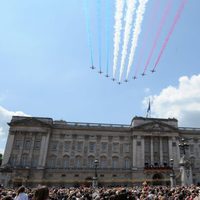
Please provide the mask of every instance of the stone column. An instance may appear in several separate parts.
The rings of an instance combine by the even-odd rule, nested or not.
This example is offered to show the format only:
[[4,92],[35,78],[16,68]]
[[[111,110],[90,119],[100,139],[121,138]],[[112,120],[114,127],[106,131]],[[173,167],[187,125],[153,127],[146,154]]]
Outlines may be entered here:
[[12,150],[14,141],[14,134],[13,133],[9,133],[7,141],[6,146],[4,153],[2,164],[3,167],[5,165],[8,164]]
[[162,137],[160,137],[160,165],[163,165],[163,148]]
[[30,150],[29,158],[30,162],[30,165],[32,165],[31,161],[32,159],[34,146],[35,139],[35,135],[32,133],[30,133],[32,137],[31,145]]
[[144,137],[141,137],[141,150],[140,155],[141,155],[140,159],[140,163],[139,166],[143,168],[144,166],[144,150],[145,152],[144,145]]
[[47,154],[49,143],[50,132],[46,133],[45,132],[42,136],[41,145],[39,158],[39,162],[38,164],[39,168],[43,168],[45,167]]
[[136,139],[137,141],[137,136],[133,136],[132,143],[133,141],[132,149],[133,147],[133,154],[132,152],[133,157],[132,162],[133,162],[132,165],[133,168],[137,167],[137,154],[136,147],[137,149],[137,144]]
[[[170,138],[168,139],[169,151],[169,160],[172,159],[173,159],[172,145],[172,138]],[[168,164],[169,164],[169,163],[168,162]]]
[[151,164],[154,165],[154,159],[153,146],[153,137],[151,137]]
[[174,167],[177,168],[179,167],[180,158],[180,154],[179,141],[180,140],[176,139],[176,158],[174,160]]
[[22,131],[20,134],[22,135],[22,145],[20,147],[19,152],[18,156],[19,154],[18,160],[18,164],[22,165],[21,164],[22,154],[23,152],[25,140],[26,132]]

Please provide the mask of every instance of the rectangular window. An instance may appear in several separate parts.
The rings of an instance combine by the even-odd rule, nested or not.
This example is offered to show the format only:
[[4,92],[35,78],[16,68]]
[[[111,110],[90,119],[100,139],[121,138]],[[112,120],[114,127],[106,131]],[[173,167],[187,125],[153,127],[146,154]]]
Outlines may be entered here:
[[22,145],[22,140],[15,140],[14,147],[14,149],[18,150],[19,148],[20,150],[20,146]]
[[137,141],[137,146],[141,146],[141,141]]
[[194,145],[192,143],[190,146],[190,153],[193,154],[194,152]]
[[107,142],[102,142],[101,144],[101,148],[102,152],[107,152],[108,145]]
[[77,142],[77,151],[80,152],[83,150],[83,142]]
[[113,143],[113,152],[119,152],[119,143]]
[[130,144],[126,143],[124,144],[123,145],[123,152],[125,153],[129,153],[130,151]]
[[65,152],[69,152],[71,143],[70,141],[66,141],[64,145],[64,150]]
[[95,142],[90,142],[89,145],[89,152],[95,152],[96,148]]
[[176,142],[173,142],[172,145],[174,147],[176,147]]
[[36,150],[40,149],[41,141],[39,140],[35,140],[34,145],[34,149]]
[[58,146],[58,142],[57,141],[53,141],[51,147],[52,152],[53,151],[57,151]]
[[25,140],[24,147],[25,150],[29,150],[31,146],[31,141],[29,140]]

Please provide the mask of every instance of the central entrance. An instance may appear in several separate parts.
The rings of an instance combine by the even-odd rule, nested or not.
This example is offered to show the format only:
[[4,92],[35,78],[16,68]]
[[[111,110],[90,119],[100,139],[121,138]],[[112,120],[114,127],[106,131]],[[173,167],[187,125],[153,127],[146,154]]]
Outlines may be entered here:
[[161,185],[165,185],[164,178],[162,174],[161,173],[158,173],[154,174],[152,178],[153,180],[152,179],[152,184],[155,186]]

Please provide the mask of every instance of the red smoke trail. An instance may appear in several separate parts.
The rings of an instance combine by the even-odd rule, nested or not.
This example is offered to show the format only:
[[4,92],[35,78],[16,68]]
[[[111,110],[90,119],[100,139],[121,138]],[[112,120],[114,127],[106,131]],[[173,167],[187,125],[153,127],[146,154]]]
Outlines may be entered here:
[[149,55],[146,63],[144,69],[143,73],[144,75],[146,71],[152,57],[154,51],[156,47],[157,43],[158,40],[162,31],[163,26],[165,22],[169,12],[171,8],[172,2],[172,0],[169,0],[164,12],[164,13],[161,20],[157,31],[156,36],[154,40],[154,42]]
[[185,5],[187,2],[187,0],[182,0],[182,2],[175,16],[174,20],[170,29],[167,35],[163,44],[160,52],[154,66],[153,70],[155,70],[155,69],[157,66],[164,51],[173,32],[175,27],[177,23],[180,18],[180,16],[183,10]]
[[[145,45],[147,42],[148,37],[149,33],[149,31],[146,31],[144,37],[142,44],[140,48],[141,50],[139,56],[139,60],[137,64],[136,65],[135,74],[134,72],[134,77],[137,77],[137,74],[139,69],[141,65],[141,62],[143,59],[145,47]],[[154,22],[154,20],[158,11],[158,9],[160,5],[160,0],[156,0],[153,6],[153,7],[150,18],[148,25],[148,26],[147,30],[151,30],[153,25],[152,26],[152,22]]]

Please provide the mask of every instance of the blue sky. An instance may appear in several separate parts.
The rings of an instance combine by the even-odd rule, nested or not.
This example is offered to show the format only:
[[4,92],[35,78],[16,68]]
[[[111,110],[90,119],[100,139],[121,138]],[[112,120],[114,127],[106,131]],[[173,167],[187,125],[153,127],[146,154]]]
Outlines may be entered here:
[[[200,28],[199,24],[200,14],[200,1],[194,0],[188,0],[184,10],[157,68],[156,73],[151,74],[148,68],[147,76],[139,76],[137,80],[119,85],[99,74],[95,70],[91,70],[90,53],[88,46],[84,13],[82,0],[65,1],[43,0],[44,1],[7,0],[1,1],[0,10],[0,68],[1,72],[0,85],[0,150],[4,150],[8,128],[6,124],[10,119],[11,115],[19,111],[31,116],[48,117],[59,120],[86,122],[96,122],[129,124],[134,116],[146,116],[147,100],[150,95],[153,100],[152,115],[158,117],[174,117],[178,118],[182,126],[193,126],[197,127],[200,122],[197,118],[200,114],[199,106],[200,102],[199,70],[200,62]],[[153,21],[149,21],[155,0],[149,0],[147,6],[135,56],[135,64],[138,59],[145,33],[148,32],[148,39],[144,47],[144,64],[151,47],[154,35],[166,1],[160,0],[160,8]],[[101,27],[97,22],[97,8],[95,0],[89,1],[91,25],[91,32],[94,54],[94,64],[98,67],[98,30],[102,31],[102,68],[105,72],[106,65],[105,46],[105,0],[102,0],[101,15]],[[180,1],[174,0],[172,9],[163,28],[151,65],[152,66],[168,31]],[[109,2],[111,7],[110,14],[110,57],[109,74],[112,75],[114,15],[114,0]],[[184,96],[188,91],[192,91],[195,87],[195,91],[188,96]],[[133,74],[135,66],[133,64],[131,73]],[[167,100],[171,94],[172,101]]]

